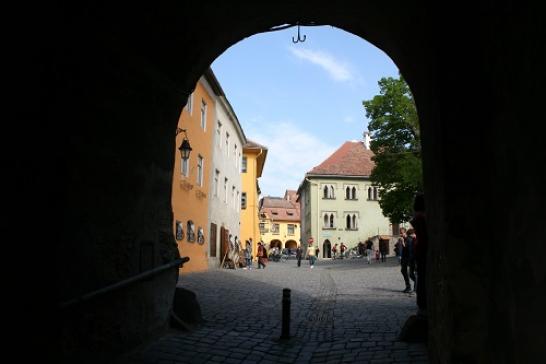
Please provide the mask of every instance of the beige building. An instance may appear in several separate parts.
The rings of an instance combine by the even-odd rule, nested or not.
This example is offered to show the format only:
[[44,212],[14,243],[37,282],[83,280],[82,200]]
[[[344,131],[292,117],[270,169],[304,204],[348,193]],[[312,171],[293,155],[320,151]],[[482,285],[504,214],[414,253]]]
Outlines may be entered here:
[[297,200],[297,195],[295,190],[286,190],[284,197],[276,197],[266,196],[260,200],[260,220],[259,224],[262,241],[265,243],[267,250],[277,246],[281,250],[285,248],[295,250],[299,244],[300,232],[300,206]]
[[[392,226],[389,221],[382,213],[379,203],[378,189],[372,185],[369,177],[374,166],[372,159],[373,153],[369,148],[366,141],[347,141],[337,150],[319,165],[307,172],[298,190],[298,201],[301,207],[301,240],[306,249],[308,237],[313,237],[316,245],[321,250],[320,257],[325,258],[331,256],[331,248],[334,244],[343,242],[350,248],[355,247],[360,241],[364,242],[370,237],[378,235],[387,242],[391,240]],[[391,246],[388,251],[392,255],[393,251]]]

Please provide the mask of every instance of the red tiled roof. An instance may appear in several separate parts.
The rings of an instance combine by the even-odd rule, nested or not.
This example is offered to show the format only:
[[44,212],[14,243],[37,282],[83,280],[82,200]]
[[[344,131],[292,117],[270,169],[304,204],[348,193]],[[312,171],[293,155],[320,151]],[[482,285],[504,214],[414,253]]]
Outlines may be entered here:
[[262,199],[261,204],[260,213],[265,213],[268,218],[273,220],[282,221],[300,221],[300,213],[299,204],[294,201],[290,201],[284,198],[267,196]]
[[365,148],[364,143],[360,141],[347,141],[337,150],[319,165],[313,168],[308,174],[325,175],[339,175],[362,176],[370,176],[375,164],[371,159],[374,155],[372,151]]

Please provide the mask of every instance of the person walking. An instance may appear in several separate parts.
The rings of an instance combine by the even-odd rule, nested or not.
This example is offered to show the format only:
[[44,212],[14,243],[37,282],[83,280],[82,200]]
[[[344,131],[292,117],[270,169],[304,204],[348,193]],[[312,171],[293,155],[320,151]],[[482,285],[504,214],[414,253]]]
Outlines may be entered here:
[[401,273],[403,277],[405,284],[405,288],[402,293],[411,293],[411,288],[408,273],[409,256],[410,252],[408,245],[408,238],[406,232],[402,232],[401,235],[402,240],[401,243],[402,247],[401,252]]
[[265,247],[261,241],[258,244],[258,256],[257,254],[258,260],[258,269],[265,269],[266,266],[268,261],[267,251]]
[[301,262],[303,253],[302,247],[298,245],[297,250],[296,248],[296,252],[297,266],[299,267],[301,266]]
[[342,242],[341,241],[340,250],[340,256],[342,260],[345,256],[345,253],[347,248],[345,244]]
[[373,243],[370,238],[366,241],[367,264],[371,264],[372,255],[373,251]]
[[331,250],[332,252],[332,258],[335,259],[336,259],[337,249],[338,249],[338,245],[339,244],[335,243]]
[[316,259],[316,252],[318,249],[313,246],[313,242],[311,237],[308,242],[307,255],[309,262],[310,268],[313,270]]
[[413,292],[416,292],[417,279],[416,276],[416,266],[415,251],[415,247],[416,235],[414,229],[409,229],[407,232],[407,245],[409,254],[408,255],[408,259],[409,277],[413,282]]
[[252,269],[252,247],[251,238],[249,242],[249,240],[246,241],[246,247],[244,253],[247,268],[250,270]]
[[386,252],[387,246],[386,241],[381,242],[380,240],[380,250],[381,262],[386,262],[386,260],[387,250]]
[[417,276],[416,289],[418,312],[418,316],[427,317],[426,281],[427,261],[428,237],[425,215],[425,203],[423,194],[416,194],[413,207],[414,211],[414,216],[410,222],[410,223],[415,230],[415,237],[414,247]]

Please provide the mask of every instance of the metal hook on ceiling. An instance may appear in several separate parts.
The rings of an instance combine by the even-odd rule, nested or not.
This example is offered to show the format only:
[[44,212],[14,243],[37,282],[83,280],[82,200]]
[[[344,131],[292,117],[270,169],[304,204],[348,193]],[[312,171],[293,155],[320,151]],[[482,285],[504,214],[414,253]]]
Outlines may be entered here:
[[303,38],[300,37],[300,26],[299,22],[297,23],[298,27],[298,36],[297,41],[293,36],[292,39],[293,43],[304,42],[306,38],[306,35],[303,35]]

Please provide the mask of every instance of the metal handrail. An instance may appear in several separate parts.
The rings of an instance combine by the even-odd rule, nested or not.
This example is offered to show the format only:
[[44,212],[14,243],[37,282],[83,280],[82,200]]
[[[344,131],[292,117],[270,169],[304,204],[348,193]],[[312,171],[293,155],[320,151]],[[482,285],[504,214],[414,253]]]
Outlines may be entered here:
[[175,266],[180,266],[189,261],[191,259],[188,257],[182,257],[178,258],[171,262],[139,274],[111,285],[94,291],[80,296],[76,298],[65,301],[59,304],[59,309],[65,309],[76,304],[79,304],[107,293],[124,287],[135,282],[140,281],[154,275],[166,270]]

